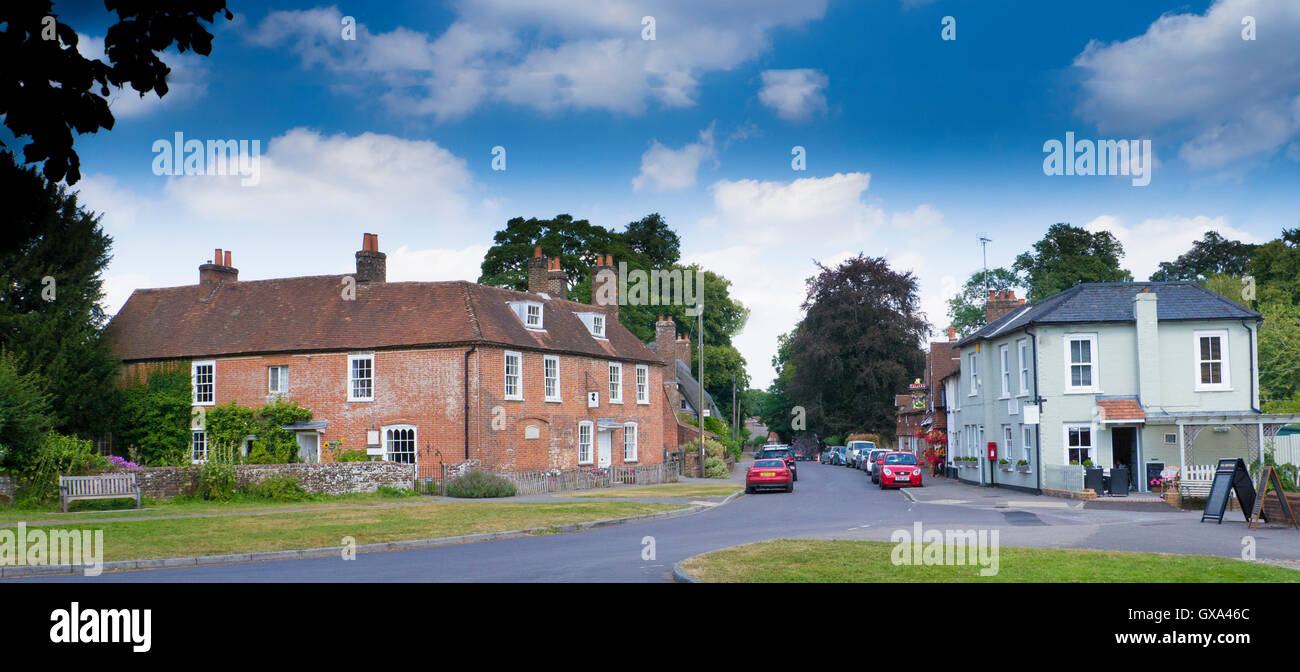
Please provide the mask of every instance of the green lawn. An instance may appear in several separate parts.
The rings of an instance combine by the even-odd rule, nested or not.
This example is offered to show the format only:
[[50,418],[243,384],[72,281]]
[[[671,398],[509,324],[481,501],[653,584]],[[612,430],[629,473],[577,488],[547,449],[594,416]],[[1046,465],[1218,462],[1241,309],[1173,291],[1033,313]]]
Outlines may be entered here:
[[106,500],[82,500],[71,502],[70,513],[60,514],[56,503],[37,509],[14,508],[0,505],[0,525],[21,522],[55,522],[63,520],[77,520],[128,517],[147,517],[185,515],[198,515],[235,512],[330,507],[350,507],[422,501],[415,497],[386,497],[375,492],[333,496],[320,496],[315,500],[299,502],[283,502],[238,495],[231,501],[224,503],[184,498],[161,500],[145,500],[143,509],[134,509],[134,499]]
[[358,545],[372,543],[557,526],[668,511],[685,507],[675,505],[616,501],[559,503],[433,502],[409,506],[381,507],[338,506],[322,511],[158,520],[135,520],[72,525],[45,526],[41,529],[104,529],[104,561],[212,555],[339,546],[344,536],[352,536]]
[[668,497],[693,498],[706,497],[725,497],[744,489],[740,485],[733,483],[678,483],[664,485],[628,488],[622,488],[602,489],[597,492],[569,495],[576,498],[623,498]]
[[887,542],[827,540],[775,540],[722,549],[696,556],[683,562],[684,570],[706,582],[827,582],[1090,582],[1105,583],[1128,582],[1300,582],[1300,571],[1221,557],[1169,554],[1003,547],[998,551],[999,574],[988,577],[979,576],[979,566],[893,565],[890,555],[896,544]]

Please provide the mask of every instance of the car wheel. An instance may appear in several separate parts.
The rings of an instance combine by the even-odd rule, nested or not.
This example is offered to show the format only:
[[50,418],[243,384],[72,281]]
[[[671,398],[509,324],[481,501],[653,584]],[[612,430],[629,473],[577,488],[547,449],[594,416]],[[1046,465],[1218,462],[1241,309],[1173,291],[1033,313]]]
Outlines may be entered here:
[[793,493],[794,489],[794,486],[793,481],[787,486],[786,491],[788,493]]
[[754,489],[750,486],[746,486],[745,490],[745,494],[752,494],[754,493]]
[[793,481],[796,481],[797,483],[798,478],[797,474],[796,472],[793,476]]
[[886,486],[883,482],[883,480],[879,482],[879,486],[880,490],[887,490]]

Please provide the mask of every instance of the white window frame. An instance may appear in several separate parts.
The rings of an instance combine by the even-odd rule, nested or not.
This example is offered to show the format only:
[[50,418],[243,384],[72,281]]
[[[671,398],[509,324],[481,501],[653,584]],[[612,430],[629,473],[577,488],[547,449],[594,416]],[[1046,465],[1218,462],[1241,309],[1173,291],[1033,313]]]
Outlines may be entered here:
[[[289,390],[288,381],[289,369],[289,365],[272,365],[268,367],[268,394],[287,394]],[[278,371],[280,374],[278,378],[272,374]]]
[[1010,348],[1009,344],[1000,344],[999,349],[1000,377],[1001,389],[999,399],[1009,399],[1011,394]]
[[1007,459],[1009,465],[1014,465],[1015,461],[1014,454],[1015,445],[1014,432],[1014,426],[1011,424],[1003,424],[1003,445],[999,452],[999,459]]
[[[191,464],[201,464],[207,461],[210,455],[210,449],[208,432],[205,430],[193,430],[191,433]],[[196,457],[200,442],[200,436],[202,445],[202,457]]]
[[1030,459],[1030,447],[1032,443],[1032,430],[1034,426],[1022,424],[1022,432],[1022,459],[1024,460],[1032,466],[1032,462]]
[[1029,364],[1029,350],[1027,337],[1017,340],[1017,350],[1019,374],[1019,388],[1017,396],[1028,396],[1030,375]]
[[[594,451],[595,431],[594,424],[590,421],[580,421],[578,424],[578,433],[577,437],[578,447],[578,459],[577,461],[579,465],[589,465],[594,463]],[[584,429],[585,431],[585,444],[584,441]]]
[[[522,401],[524,398],[522,369],[523,363],[522,353],[514,351],[505,351],[503,358],[503,399],[508,400],[518,400]],[[515,391],[511,392],[511,358],[515,359],[514,387]]]
[[[192,405],[197,406],[216,406],[215,387],[215,360],[199,360],[192,362],[191,373]],[[207,401],[201,401],[199,393],[199,369],[206,366],[209,370],[208,397]]]
[[978,369],[978,352],[969,352],[968,358],[970,373],[970,385],[969,396],[973,397],[978,394],[978,380],[979,376]]
[[[534,302],[526,302],[523,304],[524,314],[524,323],[527,328],[537,330],[544,330],[544,312],[542,304]],[[534,323],[534,313],[536,318]]]
[[[392,461],[404,464],[418,464],[418,429],[415,425],[407,424],[397,424],[395,425],[386,425],[381,428],[381,439],[384,452],[383,458],[387,461]],[[391,433],[397,431],[405,431],[408,430],[411,432],[411,449],[410,453],[411,458],[411,462],[404,462],[392,459],[390,450],[393,440]]]
[[621,363],[613,362],[609,362],[609,378],[608,382],[609,394],[609,403],[614,404],[623,404],[623,388],[622,367]]
[[[1089,423],[1064,423],[1062,427],[1063,435],[1063,450],[1064,464],[1071,465],[1070,454],[1071,447],[1069,441],[1071,430],[1088,430],[1089,442],[1086,448],[1088,457],[1079,459],[1080,466],[1084,463],[1085,459],[1090,460],[1096,465],[1097,461],[1093,452],[1097,449],[1096,440],[1096,429]],[[1082,450],[1082,446],[1075,449]]]
[[[348,355],[347,360],[346,389],[348,402],[371,402],[375,400],[376,382],[375,355],[371,354],[358,354]],[[362,379],[354,377],[354,362],[368,361],[370,377],[369,396],[362,396],[354,394],[356,387],[353,383]]]
[[649,370],[647,365],[637,365],[635,369],[636,404],[646,405],[650,403],[649,396]]
[[[1063,339],[1064,347],[1064,372],[1063,389],[1065,394],[1096,394],[1101,392],[1098,341],[1098,333],[1066,333]],[[1091,384],[1086,386],[1076,386],[1072,384],[1072,367],[1083,365],[1072,363],[1071,344],[1085,340],[1089,344],[1090,360],[1087,365],[1090,370]]]
[[591,330],[594,337],[601,338],[606,338],[606,322],[605,315],[601,314],[592,314]]
[[638,445],[639,439],[637,422],[628,422],[624,424],[624,455],[623,459],[624,463],[634,462],[638,462]]
[[[1225,329],[1218,329],[1214,330],[1198,330],[1194,332],[1193,347],[1194,391],[1200,392],[1207,391],[1232,391],[1230,374],[1229,339],[1229,332]],[[1217,360],[1201,360],[1200,342],[1201,338],[1219,338],[1220,357],[1221,383],[1202,383],[1200,368],[1202,364],[1212,362]]]
[[[543,367],[544,397],[546,402],[561,402],[560,363],[558,356],[548,355],[544,355]],[[552,377],[547,370],[547,366],[553,364],[554,372]]]

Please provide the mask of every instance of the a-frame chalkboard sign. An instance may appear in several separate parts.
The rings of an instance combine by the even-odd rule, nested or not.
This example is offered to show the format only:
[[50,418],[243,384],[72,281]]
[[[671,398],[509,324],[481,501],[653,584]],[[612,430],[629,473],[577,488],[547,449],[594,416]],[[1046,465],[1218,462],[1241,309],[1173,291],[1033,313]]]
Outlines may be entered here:
[[1256,502],[1255,490],[1244,461],[1240,458],[1219,459],[1201,521],[1212,520],[1221,524],[1226,508],[1229,490],[1235,490],[1237,498],[1248,521]]
[[1271,466],[1264,466],[1261,474],[1257,498],[1248,517],[1249,527],[1256,530],[1261,517],[1267,519],[1267,515],[1263,513],[1264,501],[1271,483],[1273,489],[1280,501],[1281,507],[1286,520],[1295,528],[1300,528],[1281,484],[1277,471]]

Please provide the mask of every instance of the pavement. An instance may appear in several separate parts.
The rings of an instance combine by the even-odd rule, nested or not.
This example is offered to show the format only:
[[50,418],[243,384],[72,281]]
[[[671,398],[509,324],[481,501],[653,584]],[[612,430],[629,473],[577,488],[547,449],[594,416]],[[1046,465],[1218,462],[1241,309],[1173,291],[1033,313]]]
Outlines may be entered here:
[[862,539],[888,541],[892,532],[921,523],[926,529],[999,529],[1000,545],[1201,554],[1240,558],[1244,547],[1252,544],[1257,559],[1288,565],[1300,564],[1300,532],[1283,528],[1249,530],[1238,512],[1221,524],[1201,523],[1196,512],[1101,510],[1079,506],[1077,502],[962,484],[927,476],[924,488],[880,491],[862,471],[801,461],[795,492],[742,495],[726,504],[676,518],[645,521],[575,532],[521,537],[457,545],[358,554],[351,562],[335,557],[105,573],[98,577],[72,575],[20,578],[15,581],[174,582],[464,582],[491,581],[532,582],[669,582],[674,564],[709,550],[776,538]]

